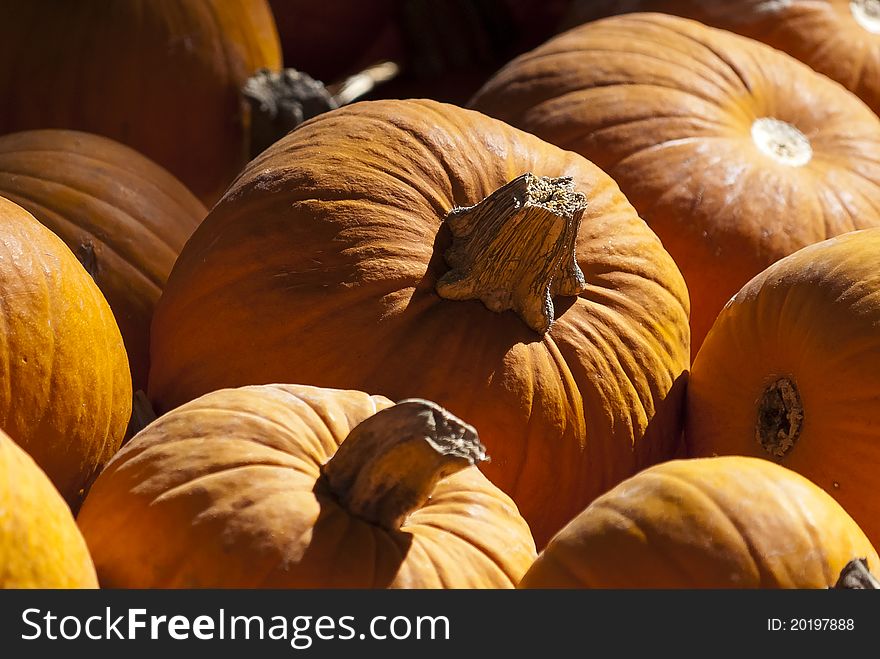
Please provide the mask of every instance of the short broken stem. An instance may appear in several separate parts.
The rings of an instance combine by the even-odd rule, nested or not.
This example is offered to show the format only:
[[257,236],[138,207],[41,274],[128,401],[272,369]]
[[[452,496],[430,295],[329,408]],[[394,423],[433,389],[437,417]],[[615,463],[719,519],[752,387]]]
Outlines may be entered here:
[[445,220],[453,235],[453,244],[444,255],[450,269],[435,285],[440,297],[453,300],[479,299],[493,312],[514,310],[530,328],[542,334],[548,331],[555,319],[553,296],[577,296],[586,289],[584,276],[577,263],[575,249],[580,222],[586,205],[586,196],[574,190],[571,177],[549,178],[526,173],[516,178],[473,206],[452,209]]
[[249,157],[253,158],[305,121],[324,112],[332,110],[357,100],[372,91],[376,86],[397,76],[400,69],[395,62],[385,61],[373,65],[339,82],[327,86],[305,73],[292,68],[275,71],[261,69],[248,79],[242,89],[242,94],[250,107],[250,140]]
[[784,457],[794,446],[800,435],[804,420],[804,410],[797,386],[793,380],[787,377],[780,377],[767,386],[758,402],[758,410],[756,426],[756,439],[765,451],[775,457]]
[[371,416],[353,428],[330,461],[323,466],[322,473],[325,483],[343,506],[354,515],[389,530],[399,530],[410,513],[422,506],[428,499],[441,479],[488,458],[475,429],[435,403],[418,399],[408,399]]

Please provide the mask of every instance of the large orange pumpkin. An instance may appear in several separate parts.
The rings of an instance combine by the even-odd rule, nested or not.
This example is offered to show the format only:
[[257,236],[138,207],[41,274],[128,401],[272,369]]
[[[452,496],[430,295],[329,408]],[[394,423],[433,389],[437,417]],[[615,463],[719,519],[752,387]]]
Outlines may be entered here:
[[586,160],[478,113],[430,101],[377,101],[351,105],[312,119],[254,160],[195,232],[175,265],[154,317],[150,395],[161,412],[218,388],[285,381],[379,392],[394,399],[415,396],[434,400],[475,425],[493,458],[484,473],[514,498],[540,544],[598,494],[641,467],[672,455],[678,443],[684,374],[688,366],[687,291],[674,263],[610,178]]
[[84,540],[67,505],[44,473],[27,454],[0,429],[0,588],[94,588],[98,586],[95,569]]
[[145,389],[149,366],[149,331],[153,309],[173,264],[185,241],[207,213],[203,205],[172,175],[135,151],[109,139],[75,131],[45,130],[23,132],[0,137],[0,195],[22,206],[64,241],[94,278],[110,305],[125,342],[135,389]]
[[71,506],[78,507],[84,487],[118,448],[125,433],[132,406],[132,386],[124,344],[110,308],[93,280],[64,243],[25,210],[0,196],[0,330],[0,427],[31,455]]
[[874,0],[742,0],[724,2],[713,0],[573,0],[564,23],[568,27],[609,15],[628,12],[657,11],[686,17],[758,40],[788,53],[848,88],[861,98],[876,112],[880,111],[880,5]]
[[721,308],[740,287],[770,264],[804,246],[850,230],[880,226],[880,121],[858,98],[791,57],[762,44],[682,18],[653,14],[634,14],[596,21],[563,34],[507,65],[473,98],[472,106],[561,146],[581,153],[608,172],[672,254],[686,278],[691,298],[692,348],[694,355]]
[[802,473],[833,495],[856,520],[875,544],[880,543],[880,499],[876,484],[880,461],[880,429],[877,424],[877,402],[880,395],[880,305],[880,228],[845,235],[806,248],[772,266],[750,282],[730,301],[715,323],[693,365],[688,402],[687,444],[690,455],[735,454],[760,456]]
[[261,68],[280,69],[281,56],[276,27],[266,0],[94,0],[87,2],[56,2],[52,0],[0,1],[0,89],[5,97],[0,108],[0,134],[29,129],[68,128],[102,134],[129,145],[168,169],[209,205],[217,199],[248,158],[249,111],[240,91],[248,77]]
[[416,399],[399,403],[355,391],[325,390],[308,386],[266,385],[214,392],[168,413],[142,431],[113,458],[92,488],[77,520],[93,555],[102,586],[153,588],[195,587],[354,588],[513,588],[535,558],[535,547],[528,528],[511,501],[473,466],[486,456],[474,429],[434,404]]
[[550,542],[519,585],[526,588],[832,588],[850,561],[864,559],[875,574],[880,566],[880,558],[858,525],[827,493],[802,476],[766,461],[741,456],[669,461],[643,471],[594,501]]

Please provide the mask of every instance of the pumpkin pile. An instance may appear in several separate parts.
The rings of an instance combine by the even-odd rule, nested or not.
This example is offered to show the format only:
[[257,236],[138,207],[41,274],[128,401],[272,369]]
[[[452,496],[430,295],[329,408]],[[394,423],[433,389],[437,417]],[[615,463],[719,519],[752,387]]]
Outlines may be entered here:
[[[386,1],[344,13],[337,5],[267,0],[0,2],[0,403],[0,588],[869,588],[880,571],[880,503],[871,479],[880,462],[880,217],[880,127],[871,74],[880,64],[865,55],[859,77],[826,61],[849,29],[873,30],[871,3],[779,3],[778,15],[741,1],[739,16],[698,2],[623,3],[577,2],[440,4],[430,10]],[[479,66],[511,60],[494,73]]]

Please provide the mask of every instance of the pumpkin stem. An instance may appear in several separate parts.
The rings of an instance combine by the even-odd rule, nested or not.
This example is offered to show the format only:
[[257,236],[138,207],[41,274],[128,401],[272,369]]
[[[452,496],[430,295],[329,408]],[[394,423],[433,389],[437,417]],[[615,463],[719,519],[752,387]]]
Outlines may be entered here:
[[335,109],[337,105],[322,83],[299,71],[289,68],[281,71],[259,70],[247,80],[242,89],[242,94],[250,106],[251,113],[250,140],[250,158],[255,157],[305,120],[329,110]]
[[576,261],[575,248],[579,226],[586,204],[586,196],[575,191],[572,177],[548,178],[526,173],[516,178],[473,206],[454,208],[445,218],[453,236],[453,244],[444,255],[451,269],[435,285],[440,297],[453,300],[480,299],[488,309],[498,313],[511,309],[533,330],[542,334],[548,331],[554,320],[553,295],[576,296],[586,289],[584,276]]
[[333,457],[321,470],[325,483],[345,508],[354,515],[392,531],[399,530],[409,514],[427,501],[439,480],[487,459],[484,446],[480,443],[476,430],[436,404],[421,399],[407,399],[368,418],[352,429]]
[[800,435],[804,419],[803,405],[795,382],[787,377],[781,377],[767,386],[758,404],[758,417],[756,427],[756,438],[759,444],[773,457],[783,457],[792,449]]
[[395,77],[399,71],[399,67],[395,62],[386,61],[371,66],[337,83],[326,86],[305,73],[291,68],[276,72],[265,69],[259,70],[245,82],[241,92],[249,105],[251,120],[249,158],[253,158],[280,139],[304,121],[325,112],[355,101],[370,92],[379,84]]
[[837,582],[834,587],[836,589],[880,589],[880,581],[872,575],[868,568],[867,559],[852,559],[843,569]]

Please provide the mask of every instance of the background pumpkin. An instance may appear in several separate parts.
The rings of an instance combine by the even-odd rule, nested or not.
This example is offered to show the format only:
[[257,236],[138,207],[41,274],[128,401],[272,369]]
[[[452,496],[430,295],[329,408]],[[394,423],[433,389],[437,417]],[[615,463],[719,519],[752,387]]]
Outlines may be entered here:
[[870,569],[877,571],[880,559],[862,530],[828,494],[802,476],[766,461],[741,456],[669,461],[643,471],[594,501],[550,542],[520,583],[523,588],[826,588],[834,586],[840,574],[852,559],[866,558]]
[[149,331],[153,309],[178,254],[186,240],[207,212],[203,205],[172,175],[137,152],[109,139],[76,131],[44,130],[23,132],[0,137],[0,195],[22,206],[63,240],[92,275],[112,309],[126,346],[134,388],[146,390],[149,367]]
[[208,205],[214,202],[248,159],[249,110],[239,91],[247,79],[259,68],[280,69],[281,56],[276,27],[266,0],[95,0],[87,3],[46,0],[5,0],[0,3],[0,83],[5,99],[0,111],[0,134],[28,129],[69,128],[105,135],[131,146],[168,169]]
[[729,303],[715,323],[693,365],[688,394],[687,444],[690,455],[741,454],[767,458],[805,475],[830,493],[857,520],[873,543],[880,543],[880,498],[877,494],[876,476],[880,460],[880,432],[876,424],[877,399],[880,394],[880,274],[876,265],[880,248],[880,230],[874,229],[847,234],[806,248],[772,266],[748,283]]
[[82,536],[68,507],[45,474],[28,455],[0,430],[0,541],[0,588],[98,588],[95,569]]
[[723,305],[747,281],[775,261],[804,246],[850,230],[880,226],[880,121],[858,98],[796,60],[762,44],[685,19],[657,14],[635,14],[599,20],[566,33],[508,64],[472,100],[473,107],[589,158],[611,175],[676,260],[688,284],[691,300],[692,349],[695,353]]
[[103,587],[446,588],[512,588],[535,558],[534,541],[513,503],[472,465],[485,457],[473,429],[424,400],[395,404],[385,398],[354,391],[324,390],[308,386],[269,385],[214,392],[168,413],[141,432],[114,457],[92,488],[77,520],[95,559],[100,581]]
[[0,427],[31,455],[71,506],[78,507],[83,487],[118,448],[126,430],[132,406],[132,388],[123,341],[108,304],[95,283],[63,242],[22,208],[0,196],[0,320],[0,383]]
[[[380,392],[395,399],[416,396],[433,400],[475,425],[493,458],[483,471],[516,501],[539,545],[595,496],[641,467],[671,456],[679,444],[683,376],[688,365],[687,292],[675,264],[609,177],[585,160],[476,112],[429,101],[376,101],[351,105],[310,120],[254,160],[193,235],[176,263],[153,319],[150,395],[160,413],[217,388],[284,381]],[[556,321],[545,335],[532,330],[514,313],[493,313],[478,301],[445,300],[434,289],[449,270],[443,257],[453,240],[444,219],[453,208],[470,206],[529,170],[542,177],[572,176],[574,189],[587,196],[579,231],[570,236],[585,283],[581,296],[556,296]],[[527,255],[560,226],[546,216],[508,243],[520,253],[482,263],[522,263],[528,271],[502,284],[518,286],[551,262],[543,256]],[[578,194],[560,191],[563,201]]]
[[880,111],[880,14],[876,0],[738,0],[734,2],[720,2],[712,0],[573,0],[563,24],[569,27],[614,14],[633,12],[656,11],[678,15],[755,39],[786,52],[843,85],[860,97],[876,112]]

